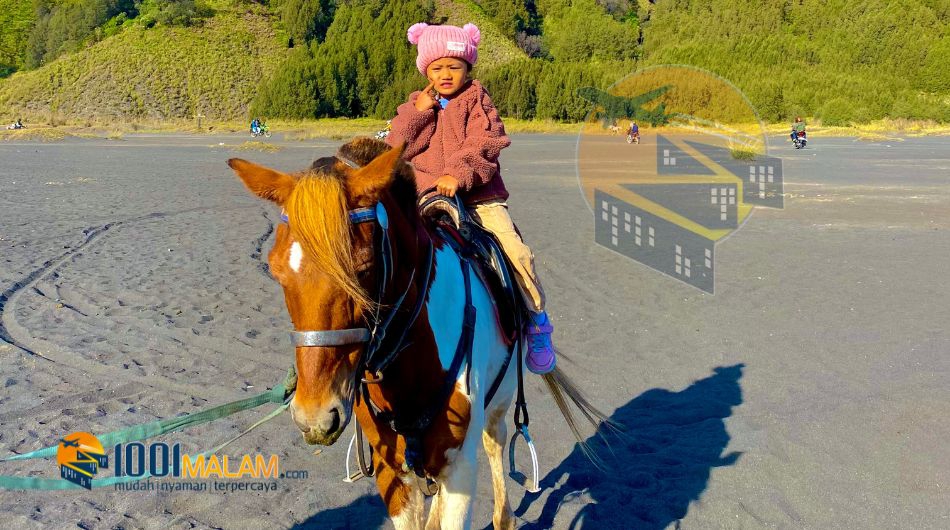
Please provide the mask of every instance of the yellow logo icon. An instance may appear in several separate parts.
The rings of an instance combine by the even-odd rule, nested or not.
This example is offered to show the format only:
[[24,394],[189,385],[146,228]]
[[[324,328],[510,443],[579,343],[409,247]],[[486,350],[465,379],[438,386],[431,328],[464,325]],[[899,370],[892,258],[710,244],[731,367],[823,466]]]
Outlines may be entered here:
[[92,479],[97,473],[99,467],[108,468],[108,458],[99,440],[92,434],[85,432],[77,432],[62,438],[57,450],[57,462],[60,467],[61,477],[64,479],[88,489],[92,489]]

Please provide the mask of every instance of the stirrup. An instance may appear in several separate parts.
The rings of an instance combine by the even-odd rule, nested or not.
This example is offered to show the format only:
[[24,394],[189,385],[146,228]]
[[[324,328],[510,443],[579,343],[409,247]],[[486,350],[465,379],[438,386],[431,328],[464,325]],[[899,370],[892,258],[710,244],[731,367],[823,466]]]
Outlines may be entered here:
[[[509,475],[515,482],[524,487],[530,493],[537,493],[541,491],[539,485],[539,466],[535,447],[532,439],[528,431],[527,425],[521,425],[513,435],[509,443],[509,463],[510,470]],[[524,438],[530,453],[532,461],[533,480],[529,483],[526,476],[516,469],[515,455],[516,443],[519,436]]]

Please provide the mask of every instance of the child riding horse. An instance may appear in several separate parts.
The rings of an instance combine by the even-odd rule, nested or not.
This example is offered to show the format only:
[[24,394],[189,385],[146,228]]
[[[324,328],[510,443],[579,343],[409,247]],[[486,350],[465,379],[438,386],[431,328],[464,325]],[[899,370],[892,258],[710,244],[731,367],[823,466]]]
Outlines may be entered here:
[[[476,489],[476,448],[480,437],[491,465],[495,497],[494,528],[513,528],[512,513],[506,496],[502,457],[506,434],[505,416],[515,393],[518,362],[505,363],[510,353],[484,283],[470,271],[468,261],[428,232],[417,211],[416,188],[412,168],[401,159],[402,148],[389,149],[383,142],[366,138],[344,145],[337,156],[317,160],[309,171],[293,176],[235,158],[227,162],[253,193],[282,207],[285,222],[277,227],[275,244],[269,255],[270,272],[280,282],[294,327],[293,338],[298,379],[290,410],[307,443],[330,445],[338,439],[354,414],[371,447],[377,484],[396,528],[423,528],[426,479],[436,482],[437,491],[428,521],[445,529],[470,527],[472,502]],[[588,419],[604,417],[589,405],[557,369],[543,376],[578,439],[579,435],[565,398],[572,400]],[[500,377],[496,392],[490,396],[490,386]]]
[[473,23],[462,27],[416,23],[407,30],[409,42],[418,46],[416,65],[419,71],[429,82],[425,89],[411,93],[407,102],[399,106],[386,142],[390,145],[406,144],[404,156],[415,168],[417,189],[422,194],[433,188],[450,198],[460,191],[465,205],[481,226],[493,234],[511,264],[525,304],[529,311],[524,331],[528,344],[526,365],[533,373],[546,374],[556,366],[556,356],[552,336],[554,328],[545,310],[545,295],[535,267],[533,253],[520,236],[509,214],[506,200],[509,196],[501,175],[499,163],[500,151],[511,144],[498,112],[485,88],[469,75],[477,59],[481,33]]

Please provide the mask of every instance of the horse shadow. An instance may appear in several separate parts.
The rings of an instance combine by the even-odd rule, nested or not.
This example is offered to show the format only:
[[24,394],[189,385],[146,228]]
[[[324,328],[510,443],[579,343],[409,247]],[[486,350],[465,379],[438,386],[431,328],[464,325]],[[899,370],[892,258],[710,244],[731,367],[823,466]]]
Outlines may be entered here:
[[363,495],[347,505],[318,512],[304,521],[293,526],[291,530],[359,530],[382,527],[388,517],[388,513],[382,500],[377,493]]
[[597,469],[579,446],[556,468],[547,474],[540,483],[542,494],[526,494],[515,512],[520,518],[547,491],[551,491],[545,501],[538,520],[526,523],[522,529],[552,529],[561,504],[573,498],[582,496],[593,501],[582,508],[566,528],[590,529],[613,528],[660,530],[684,518],[692,501],[698,500],[705,489],[713,468],[733,465],[742,453],[735,452],[722,455],[730,440],[724,421],[743,400],[739,382],[744,364],[732,366],[715,368],[711,376],[695,382],[679,393],[657,388],[647,391],[616,410],[610,419],[623,426],[622,434],[604,428],[587,440],[587,445],[602,461],[602,469]]
[[[620,434],[606,427],[587,440],[587,445],[602,461],[602,469],[597,469],[579,446],[540,482],[542,493],[525,495],[514,513],[520,517],[549,490],[537,521],[526,521],[520,528],[533,530],[553,528],[561,504],[581,495],[593,501],[582,508],[566,527],[573,529],[620,529],[661,530],[683,518],[692,502],[698,500],[705,489],[713,468],[733,465],[742,453],[722,454],[730,440],[724,421],[743,400],[739,383],[744,365],[715,368],[711,376],[697,381],[682,391],[674,392],[663,389],[651,389],[618,408],[610,418],[612,422],[624,426]],[[367,494],[344,506],[323,511],[294,526],[294,530],[379,528],[386,522],[387,512],[378,494]]]

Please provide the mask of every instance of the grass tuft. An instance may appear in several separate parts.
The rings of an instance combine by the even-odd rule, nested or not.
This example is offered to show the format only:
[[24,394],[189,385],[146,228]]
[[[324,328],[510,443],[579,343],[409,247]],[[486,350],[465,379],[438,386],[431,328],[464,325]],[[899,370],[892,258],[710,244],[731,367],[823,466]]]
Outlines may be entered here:
[[0,139],[7,141],[28,141],[51,142],[62,141],[69,135],[65,130],[54,128],[29,128],[17,130],[0,130]]
[[283,149],[279,146],[260,141],[247,141],[242,144],[235,147],[236,150],[269,152],[277,152]]

